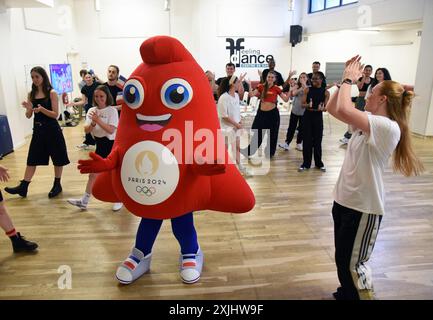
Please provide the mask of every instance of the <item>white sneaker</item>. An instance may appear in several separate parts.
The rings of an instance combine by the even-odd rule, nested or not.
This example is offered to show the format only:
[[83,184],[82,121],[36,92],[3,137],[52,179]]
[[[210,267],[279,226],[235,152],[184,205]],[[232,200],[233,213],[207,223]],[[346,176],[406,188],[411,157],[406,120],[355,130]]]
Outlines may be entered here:
[[240,167],[242,168],[239,168],[240,173],[245,177],[251,177],[253,175],[251,171],[244,167]]
[[72,205],[76,206],[82,210],[87,210],[87,203],[85,203],[81,200],[83,199],[67,199],[67,202]]
[[180,277],[184,283],[191,284],[197,282],[200,278],[202,270],[204,257],[202,252],[200,248],[199,248],[196,254],[190,254],[180,255]]
[[262,165],[262,161],[259,157],[253,156],[255,157],[249,157],[248,160],[249,161],[251,165],[256,166],[260,166]]
[[348,144],[349,140],[348,138],[344,137],[343,138],[339,140],[342,144]]
[[297,144],[296,149],[299,151],[303,151],[303,144],[301,143],[302,144]]
[[82,144],[76,146],[77,148],[87,150],[87,149],[89,146],[88,145],[83,143],[84,144]]
[[150,253],[146,256],[138,249],[133,247],[131,254],[123,262],[118,268],[116,272],[116,277],[120,283],[125,284],[129,284],[137,279],[150,270],[151,256],[153,255]]
[[289,151],[290,147],[287,143],[281,144],[283,143],[279,143],[278,146],[283,149],[287,151]]
[[118,211],[123,207],[123,203],[119,202],[120,203],[114,203],[112,209],[114,211]]

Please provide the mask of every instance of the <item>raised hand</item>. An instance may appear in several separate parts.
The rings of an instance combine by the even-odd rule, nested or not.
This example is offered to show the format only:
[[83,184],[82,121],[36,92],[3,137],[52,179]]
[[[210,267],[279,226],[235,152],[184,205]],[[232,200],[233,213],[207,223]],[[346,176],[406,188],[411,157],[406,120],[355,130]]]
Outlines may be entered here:
[[245,73],[241,74],[239,78],[239,82],[242,82],[245,78],[246,74],[247,75],[246,71]]
[[360,78],[362,74],[364,69],[364,65],[360,62],[361,57],[359,56],[355,56],[357,57],[354,57],[348,61],[348,65],[346,62],[346,67],[344,71],[343,78],[344,79],[351,79],[354,83]]
[[345,67],[347,68],[352,62],[357,61],[359,62],[361,58],[361,56],[359,55],[357,55],[355,56],[350,59],[346,61]]

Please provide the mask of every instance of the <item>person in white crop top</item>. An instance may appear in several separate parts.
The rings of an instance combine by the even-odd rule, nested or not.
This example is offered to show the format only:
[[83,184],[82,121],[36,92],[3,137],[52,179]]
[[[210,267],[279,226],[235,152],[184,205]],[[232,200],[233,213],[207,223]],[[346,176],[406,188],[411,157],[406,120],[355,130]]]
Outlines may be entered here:
[[374,299],[374,294],[370,268],[366,264],[370,257],[375,244],[385,206],[383,175],[384,170],[393,155],[393,168],[406,176],[417,175],[422,172],[423,166],[412,149],[408,124],[408,114],[414,94],[405,90],[399,83],[392,81],[384,81],[376,86],[366,101],[365,112],[353,108],[351,100],[351,86],[361,75],[363,68],[360,62],[360,57],[356,56],[347,61],[341,88],[330,99],[327,109],[336,118],[356,128],[352,137],[349,142],[344,162],[334,190],[334,202],[332,213],[334,222],[335,258],[339,281],[341,285],[333,295],[338,300]]

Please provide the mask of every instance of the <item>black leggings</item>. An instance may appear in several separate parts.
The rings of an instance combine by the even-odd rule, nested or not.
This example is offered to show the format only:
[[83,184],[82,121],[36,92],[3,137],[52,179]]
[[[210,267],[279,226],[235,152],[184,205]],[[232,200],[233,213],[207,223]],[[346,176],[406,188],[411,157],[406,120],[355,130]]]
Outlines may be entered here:
[[270,139],[270,143],[266,147],[266,153],[273,157],[276,151],[280,122],[280,116],[279,111],[276,106],[275,108],[269,111],[263,111],[259,108],[252,125],[253,133],[252,139],[250,144],[248,147],[248,155],[253,155],[262,144],[263,136],[264,133],[263,130],[269,130]]
[[291,113],[290,118],[288,130],[287,129],[286,142],[288,144],[290,144],[293,139],[295,132],[297,128],[298,127],[297,144],[301,144],[303,141],[302,124],[303,126],[303,116],[299,116],[294,114],[295,113]]
[[304,115],[303,122],[303,167],[310,168],[312,160],[313,150],[314,148],[314,156],[315,166],[320,168],[324,166],[322,159],[322,148],[321,146],[323,134],[323,119],[322,112],[314,111],[309,111],[307,110]]
[[373,294],[372,273],[371,269],[366,265],[369,259],[373,250],[382,219],[382,216],[378,215],[363,213],[343,206],[334,201],[332,211],[334,226],[335,259],[338,277],[341,285],[340,289],[344,299],[354,300],[365,299],[371,299]]

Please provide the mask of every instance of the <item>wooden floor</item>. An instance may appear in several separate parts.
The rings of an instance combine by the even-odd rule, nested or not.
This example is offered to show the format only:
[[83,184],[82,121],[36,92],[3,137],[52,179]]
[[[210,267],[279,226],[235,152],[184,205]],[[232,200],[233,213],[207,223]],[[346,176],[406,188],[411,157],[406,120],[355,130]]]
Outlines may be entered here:
[[[61,196],[53,200],[48,199],[47,194],[51,187],[54,167],[39,168],[30,186],[28,198],[23,199],[4,194],[9,211],[19,232],[40,244],[39,253],[32,255],[13,255],[8,238],[0,236],[0,299],[323,299],[328,300],[338,284],[333,256],[332,193],[345,153],[338,141],[346,128],[335,120],[325,120],[324,161],[328,170],[325,174],[315,170],[303,173],[296,172],[302,157],[299,151],[278,151],[269,174],[246,179],[256,194],[256,207],[249,214],[235,215],[211,212],[197,212],[194,217],[200,244],[206,256],[201,282],[193,285],[182,285],[178,273],[178,244],[171,231],[170,222],[165,221],[155,244],[151,272],[129,286],[119,285],[114,276],[117,266],[128,254],[132,246],[139,219],[123,209],[117,213],[112,212],[110,204],[92,200],[88,212],[81,212],[66,204],[66,198],[81,196],[87,179],[76,170],[77,159],[86,158],[86,153],[74,147],[81,142],[82,127],[66,127],[64,131],[72,164],[66,167],[62,181],[64,190]],[[407,178],[388,172],[385,179],[387,194],[387,210],[371,261],[378,299],[433,299],[433,141],[415,138],[415,147],[428,170],[422,177]],[[12,180],[8,185],[14,185],[23,177],[28,144],[6,157],[0,163],[9,167]],[[63,290],[58,288],[58,267],[70,266],[72,273],[72,288]],[[280,137],[283,141],[287,125],[287,117],[283,117]]]

